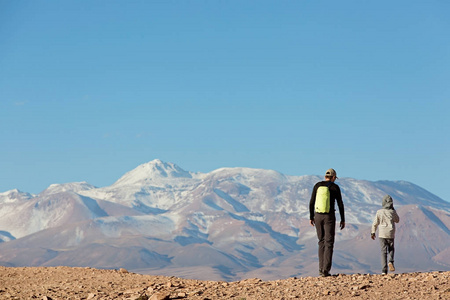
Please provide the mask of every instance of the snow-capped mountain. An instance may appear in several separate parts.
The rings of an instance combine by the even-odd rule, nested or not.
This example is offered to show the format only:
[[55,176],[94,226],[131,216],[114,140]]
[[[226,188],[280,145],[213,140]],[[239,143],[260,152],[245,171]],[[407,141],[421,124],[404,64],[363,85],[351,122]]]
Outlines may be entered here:
[[172,163],[165,163],[158,159],[157,159],[147,163],[143,164],[128,172],[115,182],[113,186],[131,186],[135,185],[144,186],[150,185],[159,186],[164,186],[169,183],[189,181],[189,180],[196,176],[194,173],[188,172],[182,169],[178,166]]
[[[221,279],[230,280],[252,277],[274,279],[294,276],[317,275],[317,242],[314,228],[309,225],[309,200],[312,187],[323,178],[319,176],[289,176],[270,170],[243,168],[223,168],[207,173],[195,173],[186,171],[174,164],[153,160],[128,172],[110,186],[98,188],[84,182],[52,185],[37,196],[15,190],[0,193],[0,244],[0,264],[14,266],[50,266],[61,265],[106,268],[126,268],[137,272],[205,279]],[[341,178],[337,181],[341,188],[345,205],[347,228],[337,233],[333,272],[379,272],[379,245],[370,239],[370,225],[384,195],[391,194],[401,218],[397,235],[397,270],[409,271],[450,270],[450,203],[411,183],[386,181],[371,182],[348,178]],[[415,258],[413,264],[406,258]]]
[[0,203],[16,203],[20,202],[25,201],[34,197],[33,195],[28,193],[22,192],[16,189],[5,192],[1,193],[0,194]]

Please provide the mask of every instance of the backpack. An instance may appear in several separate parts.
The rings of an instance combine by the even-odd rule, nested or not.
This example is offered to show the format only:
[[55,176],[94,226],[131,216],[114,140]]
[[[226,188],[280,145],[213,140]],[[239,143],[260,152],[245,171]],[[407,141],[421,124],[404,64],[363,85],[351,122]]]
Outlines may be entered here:
[[330,181],[326,186],[319,186],[316,192],[315,207],[315,212],[320,213],[329,213],[330,211],[330,191],[329,187],[331,183]]

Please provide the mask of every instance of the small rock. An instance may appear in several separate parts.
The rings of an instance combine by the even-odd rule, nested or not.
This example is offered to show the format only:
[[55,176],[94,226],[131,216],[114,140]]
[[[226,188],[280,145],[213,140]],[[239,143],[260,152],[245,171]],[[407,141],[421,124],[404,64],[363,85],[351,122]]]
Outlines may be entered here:
[[170,293],[161,292],[159,293],[154,294],[148,299],[151,300],[166,300],[170,299]]
[[258,278],[248,278],[250,279],[243,280],[242,283],[251,284],[260,283],[262,280]]
[[362,285],[358,287],[360,290],[365,290],[369,288],[371,286],[367,284],[366,285]]
[[141,288],[137,288],[133,289],[130,289],[123,292],[123,294],[139,294],[143,291],[142,290]]
[[121,273],[129,273],[128,270],[127,270],[124,268],[120,268],[119,271]]
[[147,300],[149,299],[148,296],[144,295],[131,295],[131,296],[126,299],[129,300]]

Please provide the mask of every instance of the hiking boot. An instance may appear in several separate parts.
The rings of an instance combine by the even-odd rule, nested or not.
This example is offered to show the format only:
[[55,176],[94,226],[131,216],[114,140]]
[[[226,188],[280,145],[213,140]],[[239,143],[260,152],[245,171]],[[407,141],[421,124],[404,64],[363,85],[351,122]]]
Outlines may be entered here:
[[388,265],[390,271],[393,272],[395,271],[395,268],[393,262],[389,262]]
[[321,273],[321,277],[328,277],[332,275],[328,274],[330,273],[325,271]]

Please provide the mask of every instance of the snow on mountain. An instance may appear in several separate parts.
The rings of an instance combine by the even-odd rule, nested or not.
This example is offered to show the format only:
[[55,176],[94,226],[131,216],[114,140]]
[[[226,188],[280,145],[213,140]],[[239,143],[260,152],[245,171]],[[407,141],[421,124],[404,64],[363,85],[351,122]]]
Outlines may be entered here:
[[9,232],[4,231],[0,231],[0,243],[3,242],[7,242],[15,239],[14,235],[13,237]]
[[[221,168],[206,174],[187,172],[175,164],[154,160],[139,166],[124,175],[111,186],[97,188],[84,182],[53,185],[36,196],[14,191],[0,193],[0,242],[0,264],[17,265],[59,265],[125,268],[167,275],[175,271],[199,279],[204,274],[214,274],[215,279],[230,280],[251,276],[273,279],[301,275],[317,275],[317,241],[314,228],[309,225],[309,202],[312,186],[323,177],[315,176],[289,176],[270,170],[243,168]],[[423,258],[426,263],[414,264],[416,269],[450,268],[449,257],[449,225],[450,204],[416,185],[406,182],[379,181],[373,182],[341,177],[337,182],[341,188],[345,205],[347,227],[337,233],[335,270],[342,272],[376,272],[379,264],[379,245],[367,238],[367,232],[384,195],[388,193],[393,197],[395,206],[402,215],[398,233],[398,249],[402,249],[405,257]],[[399,268],[412,270],[406,260],[399,260]],[[435,233],[441,242],[430,239]]]
[[55,184],[51,184],[47,189],[40,193],[41,197],[43,195],[47,195],[65,192],[70,191],[76,193],[93,189],[97,188],[96,187],[86,182],[72,182],[74,183]]
[[188,172],[176,165],[171,163],[166,163],[157,159],[141,165],[124,175],[111,186],[97,189],[83,191],[81,194],[94,198],[123,204],[145,213],[156,214],[164,213],[174,205],[183,200],[186,192],[192,189],[203,180],[204,174]]
[[34,197],[33,196],[33,195],[28,193],[19,191],[18,189],[14,189],[14,190],[7,191],[2,193],[0,193],[0,206],[1,204],[12,203],[16,203],[26,201]]
[[113,186],[125,186],[140,185],[138,186],[149,185],[163,187],[168,184],[190,182],[189,179],[196,177],[195,173],[188,172],[182,169],[178,166],[172,163],[165,163],[158,159],[140,165],[134,169],[128,172],[113,184]]
[[[0,230],[3,230],[13,237],[18,238],[43,230],[59,226],[63,224],[74,223],[108,216],[141,215],[141,213],[130,208],[122,205],[101,200],[96,200],[76,193],[68,190],[67,187],[72,186],[77,190],[84,189],[90,186],[83,183],[84,188],[77,184],[60,186],[53,185],[56,189],[49,188],[37,196],[18,203],[4,203],[0,204]],[[56,192],[62,190],[64,192]]]

